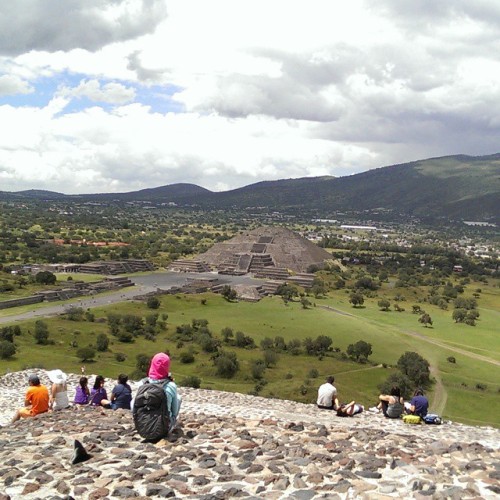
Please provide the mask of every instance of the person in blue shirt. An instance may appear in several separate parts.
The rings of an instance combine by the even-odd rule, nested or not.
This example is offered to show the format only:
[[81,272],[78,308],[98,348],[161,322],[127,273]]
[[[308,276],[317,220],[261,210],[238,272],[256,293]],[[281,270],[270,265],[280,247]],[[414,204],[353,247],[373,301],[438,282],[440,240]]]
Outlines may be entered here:
[[407,408],[407,413],[417,415],[423,418],[428,414],[428,408],[429,404],[427,399],[424,395],[422,388],[417,388],[414,393],[413,398],[411,399]]
[[120,374],[118,377],[117,384],[113,389],[111,395],[110,407],[113,409],[124,409],[131,410],[132,390],[128,382],[128,376],[125,374]]

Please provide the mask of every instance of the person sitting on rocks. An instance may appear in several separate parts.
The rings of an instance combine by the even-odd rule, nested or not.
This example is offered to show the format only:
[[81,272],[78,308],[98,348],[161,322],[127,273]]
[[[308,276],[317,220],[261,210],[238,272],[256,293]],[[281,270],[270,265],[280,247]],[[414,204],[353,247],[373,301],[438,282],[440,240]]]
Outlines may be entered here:
[[355,415],[360,413],[364,411],[364,407],[360,404],[359,404],[354,401],[349,402],[351,403],[344,404],[340,404],[337,409],[337,416],[342,417],[347,417]]
[[12,420],[12,423],[17,421],[22,418],[34,417],[39,414],[47,412],[49,409],[49,392],[46,386],[42,385],[39,378],[36,374],[31,374],[28,379],[29,387],[26,392],[25,399],[25,407],[17,410]]
[[90,392],[88,386],[88,377],[82,376],[79,381],[78,385],[75,392],[74,403],[76,405],[88,405],[89,401]]
[[128,376],[125,374],[119,374],[117,381],[117,385],[113,388],[110,401],[104,399],[101,401],[101,405],[107,408],[116,409],[124,409],[131,410],[132,390],[128,382]]
[[381,408],[383,413],[385,417],[390,418],[400,418],[404,410],[404,400],[401,394],[400,388],[397,386],[393,386],[391,390],[389,395],[385,395],[381,394],[379,397],[380,402],[378,408]]
[[406,412],[409,414],[417,415],[422,418],[426,416],[428,412],[428,408],[429,404],[428,399],[424,395],[424,390],[418,387],[415,391],[413,396],[409,403],[405,403]]
[[170,429],[171,430],[175,427],[180,409],[181,403],[181,399],[178,394],[177,387],[170,373],[170,357],[164,353],[157,353],[152,359],[151,361],[147,379],[149,383],[163,384],[164,390],[167,397],[167,408],[169,413]]
[[67,408],[69,407],[69,403],[66,380],[67,380],[67,375],[59,369],[55,369],[48,372],[47,374],[52,384],[50,391],[49,408],[55,411]]
[[102,375],[98,375],[95,380],[93,388],[90,393],[89,404],[92,406],[101,406],[104,399],[105,403],[103,404],[109,404],[106,390],[104,386],[105,380]]
[[337,397],[337,388],[333,385],[334,381],[334,376],[328,376],[325,383],[320,386],[318,390],[317,407],[321,409],[335,410],[338,408],[339,404]]

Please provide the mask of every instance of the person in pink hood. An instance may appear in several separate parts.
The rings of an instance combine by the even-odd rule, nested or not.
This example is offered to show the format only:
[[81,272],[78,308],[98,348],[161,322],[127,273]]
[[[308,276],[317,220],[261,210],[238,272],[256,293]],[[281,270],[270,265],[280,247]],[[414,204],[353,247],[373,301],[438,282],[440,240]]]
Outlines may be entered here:
[[157,353],[152,358],[149,369],[147,378],[149,383],[155,383],[162,384],[167,398],[167,403],[170,420],[170,431],[175,427],[180,409],[181,403],[180,395],[178,395],[177,387],[171,376],[170,369],[170,357],[164,353]]

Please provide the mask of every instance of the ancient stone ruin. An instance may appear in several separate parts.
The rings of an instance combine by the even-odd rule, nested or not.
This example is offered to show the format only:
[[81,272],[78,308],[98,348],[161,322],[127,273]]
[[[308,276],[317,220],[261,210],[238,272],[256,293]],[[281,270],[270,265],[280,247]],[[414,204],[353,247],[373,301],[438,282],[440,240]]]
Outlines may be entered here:
[[315,265],[321,266],[326,261],[332,258],[328,252],[291,230],[281,227],[260,227],[260,228],[244,232],[227,241],[216,244],[206,252],[198,256],[197,260],[204,262],[216,269],[222,274],[240,275],[252,273],[259,277],[265,277],[273,279],[279,279],[294,273],[306,273],[310,266]]

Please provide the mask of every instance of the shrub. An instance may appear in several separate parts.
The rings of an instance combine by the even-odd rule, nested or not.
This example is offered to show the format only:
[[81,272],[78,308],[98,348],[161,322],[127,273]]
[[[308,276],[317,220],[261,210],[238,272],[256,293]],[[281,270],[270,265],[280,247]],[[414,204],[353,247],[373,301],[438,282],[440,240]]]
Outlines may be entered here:
[[157,309],[160,307],[161,303],[157,296],[152,296],[148,298],[146,304],[149,309]]
[[86,346],[88,347],[83,347],[77,350],[77,355],[80,360],[80,361],[85,362],[93,361],[95,357],[96,353],[96,352],[95,348],[91,346]]
[[34,335],[36,343],[42,345],[46,345],[49,343],[48,339],[49,335],[48,328],[47,324],[43,321],[42,320],[38,320],[35,322],[35,326]]
[[109,339],[107,335],[102,333],[97,336],[96,341],[96,347],[97,351],[102,352],[104,352],[108,350],[109,344]]
[[390,310],[390,301],[386,299],[380,299],[378,302],[378,306],[382,311],[386,311],[386,312]]
[[199,377],[192,375],[185,377],[180,383],[181,386],[195,388],[195,389],[200,388],[201,384],[201,380]]
[[186,364],[193,363],[195,360],[194,354],[193,353],[188,351],[185,351],[180,353],[179,360],[181,363]]
[[319,374],[319,372],[316,368],[312,368],[308,373],[308,377],[311,378],[318,378]]
[[456,363],[456,358],[452,356],[451,356],[447,358],[447,361],[454,364]]
[[140,372],[141,375],[138,377],[142,377],[146,374],[147,374],[152,357],[141,353],[136,356],[136,364],[137,372]]
[[485,391],[487,389],[487,385],[486,384],[478,383],[475,385],[476,389],[483,391]]
[[7,359],[11,357],[16,353],[16,349],[15,345],[7,340],[3,340],[1,341],[0,342],[0,359]]
[[258,380],[262,379],[266,368],[265,363],[263,360],[257,360],[252,363],[251,368],[251,374],[253,378]]
[[279,358],[278,354],[274,351],[270,350],[266,350],[263,354],[264,358],[264,362],[265,366],[269,368],[269,367],[274,366],[276,365]]
[[217,376],[218,375],[225,378],[231,378],[238,372],[239,368],[239,362],[235,353],[233,352],[221,352],[214,360],[214,364],[216,367]]
[[119,353],[115,353],[115,360],[119,362],[122,362],[126,360],[127,358],[125,354],[123,353],[117,352]]

